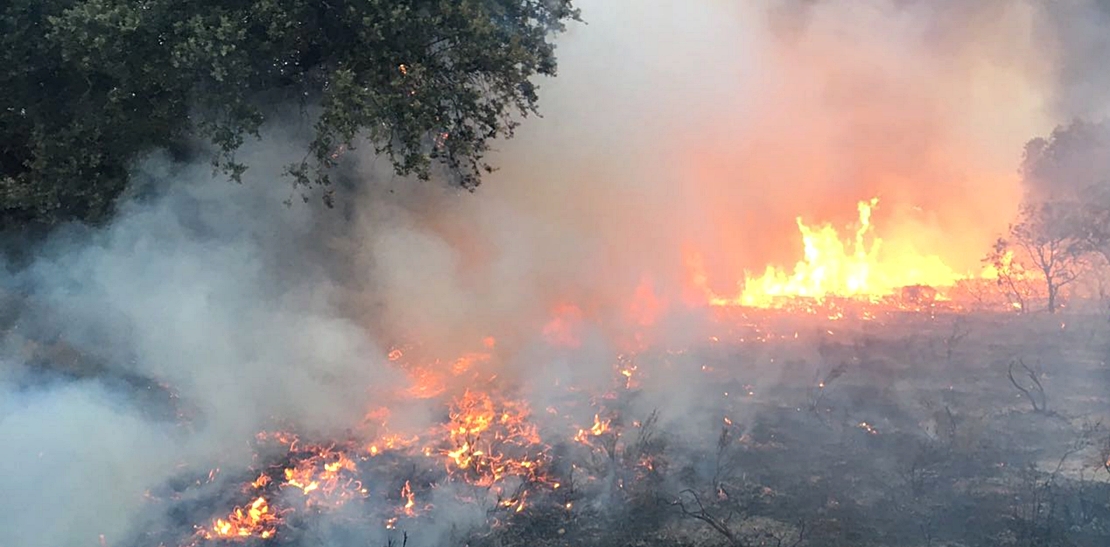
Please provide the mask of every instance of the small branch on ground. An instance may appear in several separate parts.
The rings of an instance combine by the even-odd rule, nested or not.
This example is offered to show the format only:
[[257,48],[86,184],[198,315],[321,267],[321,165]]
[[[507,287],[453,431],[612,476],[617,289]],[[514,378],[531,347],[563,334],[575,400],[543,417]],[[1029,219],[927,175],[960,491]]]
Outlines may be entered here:
[[[687,489],[680,492],[677,499],[673,501],[672,505],[678,507],[684,516],[699,520],[708,525],[727,539],[730,545],[737,547],[743,547],[744,545],[740,538],[729,528],[726,521],[715,516],[707,510],[699,495],[693,489]],[[689,506],[682,498],[687,497],[691,499]]]
[[[1008,377],[1010,381],[1018,391],[1022,393],[1030,402],[1035,413],[1047,413],[1047,402],[1044,388],[1039,379],[1037,374],[1031,368],[1026,365],[1022,359],[1010,362],[1008,369]],[[1031,385],[1027,387],[1022,385],[1015,377],[1014,372],[1019,365],[1023,375],[1031,380]]]
[[[407,547],[408,537],[407,531],[402,532],[402,539],[399,547]],[[395,537],[389,537],[387,541],[386,547],[398,547],[398,545]]]
[[958,318],[953,322],[951,332],[945,341],[946,351],[946,361],[951,366],[954,353],[957,346],[961,341],[969,335],[970,331],[962,318]]
[[847,363],[843,362],[830,370],[822,379],[820,376],[820,371],[818,371],[818,380],[814,390],[811,390],[810,410],[821,419],[820,408],[820,404],[824,397],[826,389],[831,385],[831,383],[844,374],[847,370]]

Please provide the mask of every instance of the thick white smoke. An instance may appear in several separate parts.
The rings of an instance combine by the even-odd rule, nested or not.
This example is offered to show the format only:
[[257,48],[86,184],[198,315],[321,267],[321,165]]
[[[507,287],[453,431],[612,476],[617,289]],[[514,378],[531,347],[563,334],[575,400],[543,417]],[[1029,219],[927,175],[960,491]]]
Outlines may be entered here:
[[[674,0],[583,0],[584,25],[575,25],[560,41],[560,77],[543,83],[543,119],[531,119],[494,159],[502,168],[473,196],[387,176],[383,161],[357,156],[346,169],[358,191],[340,193],[340,211],[283,202],[291,193],[279,168],[301,142],[275,127],[243,153],[251,168],[241,187],[212,176],[208,166],[174,165],[156,155],[136,167],[136,178],[150,195],[123,203],[118,220],[99,230],[66,229],[30,265],[3,275],[0,287],[25,304],[5,330],[0,380],[0,443],[9,448],[0,468],[0,546],[44,547],[123,543],[153,518],[143,495],[183,472],[249,464],[252,434],[277,422],[336,436],[363,417],[369,386],[384,392],[401,383],[383,355],[393,341],[415,341],[446,353],[470,349],[484,336],[497,336],[507,374],[543,385],[599,380],[626,331],[637,290],[647,285],[655,336],[676,346],[699,331],[697,317],[680,316],[687,250],[700,251],[715,282],[728,287],[747,269],[798,258],[794,216],[844,221],[857,200],[879,195],[886,201],[876,220],[888,241],[940,255],[958,268],[973,267],[993,234],[1007,223],[1020,194],[1016,173],[1023,143],[1068,115],[1099,112],[1101,96],[1080,83],[1091,60],[1078,53],[1095,35],[1067,36],[1061,29],[1096,12],[1081,1],[1063,9],[1035,2],[693,2]],[[542,328],[559,303],[575,304],[590,324],[580,350],[552,354],[543,343]],[[81,380],[42,371],[41,356],[68,346],[83,357],[64,361]],[[159,383],[176,393],[170,417],[156,414],[138,393]],[[695,405],[697,395],[679,390],[666,398],[675,410]]]
[[[14,363],[1,385],[0,438],[15,449],[3,465],[13,481],[6,481],[0,544],[32,546],[94,544],[101,533],[111,545],[127,539],[146,502],[143,496],[176,474],[250,463],[250,440],[261,428],[281,424],[337,436],[363,416],[368,386],[388,390],[395,377],[365,327],[336,312],[337,287],[328,271],[330,258],[314,250],[329,234],[317,231],[313,210],[281,205],[286,190],[268,165],[280,165],[283,144],[276,138],[246,157],[256,167],[245,188],[232,187],[203,166],[168,167],[156,157],[141,167],[158,180],[160,198],[124,205],[118,220],[106,229],[59,240],[36,262],[4,283],[33,307],[8,332],[6,349],[16,356],[31,343],[55,333],[58,347],[74,347],[73,361],[54,364],[93,377],[73,383],[56,380],[41,386],[35,363]],[[144,391],[161,389],[121,381],[135,376],[167,386],[176,396],[144,397]],[[178,406],[160,420],[151,414],[147,399]],[[46,346],[31,351],[50,356]]]

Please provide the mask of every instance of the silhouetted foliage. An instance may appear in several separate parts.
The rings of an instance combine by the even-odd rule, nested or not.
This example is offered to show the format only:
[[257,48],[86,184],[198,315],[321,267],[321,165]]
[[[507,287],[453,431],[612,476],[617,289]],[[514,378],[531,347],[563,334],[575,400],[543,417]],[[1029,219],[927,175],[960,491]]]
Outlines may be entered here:
[[428,179],[435,164],[441,164],[459,186],[473,190],[491,168],[483,159],[493,138],[511,136],[518,117],[537,111],[536,75],[555,75],[556,63],[551,37],[578,15],[570,0],[13,0],[0,9],[0,87],[5,94],[0,120],[0,229],[32,223],[50,224],[73,219],[94,222],[110,217],[115,200],[128,185],[128,167],[136,156],[157,147],[190,156],[199,149],[197,137],[216,146],[215,166],[237,181],[247,167],[234,157],[247,136],[256,136],[269,115],[291,106],[314,119],[313,137],[304,158],[292,162],[288,170],[295,185],[304,188],[329,184],[328,174],[341,154],[362,138],[391,159],[396,173]]

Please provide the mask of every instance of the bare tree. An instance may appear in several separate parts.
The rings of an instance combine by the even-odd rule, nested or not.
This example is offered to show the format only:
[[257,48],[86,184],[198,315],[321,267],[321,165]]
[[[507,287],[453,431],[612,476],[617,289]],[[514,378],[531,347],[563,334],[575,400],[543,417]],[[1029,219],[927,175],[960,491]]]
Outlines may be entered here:
[[1020,256],[1018,264],[1027,262],[1043,281],[1047,300],[1046,308],[1051,314],[1059,309],[1060,290],[1077,279],[1084,265],[1084,260],[1091,247],[1083,234],[1083,216],[1078,204],[1067,202],[1040,202],[1023,204],[1018,222],[1010,227],[1008,239],[998,239],[991,257],[1002,260],[1008,251],[1016,250]]
[[1033,287],[1029,274],[1020,260],[1015,261],[1014,252],[1009,241],[1000,237],[993,245],[992,249],[984,259],[994,270],[996,283],[1000,291],[1014,308],[1020,313],[1028,312],[1028,303],[1035,295],[1037,291]]

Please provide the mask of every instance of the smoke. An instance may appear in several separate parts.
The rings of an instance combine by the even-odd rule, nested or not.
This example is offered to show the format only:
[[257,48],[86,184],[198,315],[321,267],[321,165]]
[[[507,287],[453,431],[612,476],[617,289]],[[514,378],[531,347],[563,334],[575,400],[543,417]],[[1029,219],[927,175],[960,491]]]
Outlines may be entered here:
[[[245,190],[232,187],[201,166],[171,166],[158,157],[145,162],[136,178],[158,185],[159,198],[127,204],[110,228],[58,238],[34,264],[4,282],[32,305],[7,332],[7,347],[17,356],[22,349],[38,356],[68,351],[74,355],[60,372],[93,377],[72,383],[56,380],[41,388],[35,363],[10,369],[0,397],[0,436],[7,446],[24,447],[5,460],[9,476],[0,513],[12,521],[0,527],[0,545],[92,545],[102,533],[112,545],[125,539],[142,511],[145,493],[158,489],[174,474],[250,462],[250,441],[261,428],[279,424],[335,436],[362,417],[367,386],[389,390],[395,375],[364,327],[335,312],[336,287],[316,248],[326,238],[309,208],[285,208],[277,172],[267,172],[267,165],[278,165],[288,143],[276,134],[263,149],[249,152],[246,159],[256,166]],[[175,406],[166,420],[153,415],[135,392],[159,390],[158,383],[172,390]],[[137,386],[132,378],[148,378],[158,384]]]
[[175,461],[174,440],[162,429],[149,423],[134,411],[119,403],[118,396],[95,384],[79,383],[31,393],[12,390],[7,384],[0,384],[4,397],[0,405],[0,438],[5,439],[10,452],[0,465],[6,477],[0,524],[4,544],[29,546],[95,544],[100,533],[116,542],[131,532],[130,527],[143,512],[143,491],[156,485],[157,480],[172,475]]
[[1108,181],[1106,174],[1110,168],[1110,129],[1105,122],[1093,123],[1081,121],[1076,121],[1067,125],[1058,126],[1047,138],[1039,137],[1029,140],[1022,165],[1023,181],[1028,198],[1036,200],[1079,200],[1104,199]]
[[[279,423],[322,435],[338,435],[361,419],[367,399],[403,384],[384,356],[394,342],[417,342],[444,356],[472,349],[483,336],[496,336],[502,374],[534,385],[537,405],[545,401],[546,385],[601,382],[612,356],[635,342],[635,333],[672,348],[704,335],[704,316],[683,306],[689,252],[703,255],[711,284],[725,288],[768,262],[790,264],[800,255],[794,217],[847,223],[858,199],[882,198],[874,223],[891,246],[939,255],[958,269],[973,268],[992,237],[1008,222],[1021,194],[1016,171],[1024,141],[1068,116],[1098,111],[1092,87],[1080,85],[1099,38],[1091,32],[1065,40],[1058,30],[1097,9],[1078,3],[1061,10],[1030,2],[707,2],[594,0],[581,2],[586,25],[576,25],[560,40],[560,76],[543,84],[543,118],[529,120],[493,159],[502,168],[474,195],[389,177],[383,160],[353,155],[345,168],[355,190],[340,190],[341,211],[284,202],[291,192],[279,168],[304,140],[276,126],[243,153],[251,168],[243,185],[230,185],[204,166],[179,165],[157,155],[136,166],[137,190],[110,227],[65,230],[29,265],[3,274],[0,287],[25,303],[4,330],[4,372],[0,379],[0,441],[8,447],[0,507],[0,545],[45,546],[124,542],[154,519],[143,496],[179,474],[250,463],[249,439],[259,430]],[[698,386],[681,378],[664,378],[647,387],[669,419],[698,407]],[[558,309],[578,309],[572,328],[576,347],[553,351],[543,332]],[[172,392],[166,417],[137,393]],[[451,523],[478,518],[462,507]],[[1046,11],[1055,26],[1037,23]]]
[[657,1],[629,9],[618,4],[584,6],[588,24],[563,42],[561,75],[545,87],[546,118],[527,125],[519,138],[505,145],[500,175],[484,189],[483,202],[510,200],[536,221],[558,226],[543,243],[574,237],[581,247],[599,246],[588,262],[604,264],[605,276],[627,263],[641,269],[646,254],[659,258],[650,268],[669,282],[680,278],[684,248],[701,252],[714,285],[728,289],[746,269],[760,270],[769,262],[790,265],[801,255],[794,217],[843,225],[854,220],[856,200],[881,197],[875,221],[883,238],[895,244],[911,242],[921,254],[938,254],[959,271],[978,267],[983,247],[1010,218],[1020,196],[1016,171],[1025,139],[1048,126],[1043,106],[1054,86],[1043,44],[1030,36],[1040,7],[1014,2],[871,2],[703,3],[695,10],[685,4]]
[[1046,10],[1039,26],[1037,41],[1044,43],[1052,61],[1052,72],[1056,86],[1048,105],[1061,123],[1077,119],[1092,121],[1100,120],[1110,115],[1110,100],[1105,91],[1110,82],[1102,67],[1103,61],[1110,52],[1110,37],[1103,31],[1110,22],[1110,5],[1096,0],[1074,0],[1076,1],[1054,3]]

